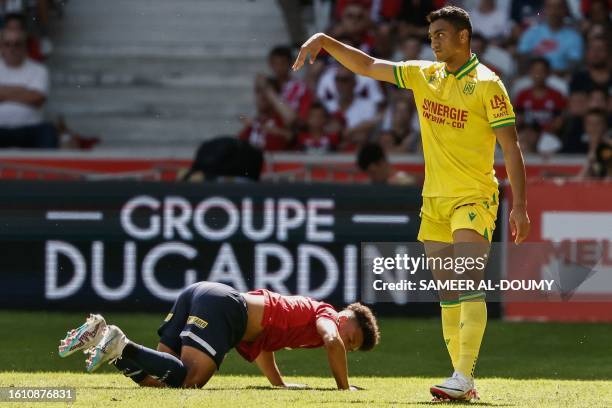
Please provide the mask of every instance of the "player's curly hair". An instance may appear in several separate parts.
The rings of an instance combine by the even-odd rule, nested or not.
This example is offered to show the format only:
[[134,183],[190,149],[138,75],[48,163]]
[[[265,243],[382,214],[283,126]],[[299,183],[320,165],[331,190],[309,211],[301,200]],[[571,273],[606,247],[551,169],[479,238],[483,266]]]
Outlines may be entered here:
[[446,6],[431,12],[427,17],[427,21],[431,23],[439,19],[445,20],[452,24],[457,31],[463,30],[464,29],[468,30],[469,35],[470,39],[472,35],[472,27],[470,19],[468,12],[463,9],[459,7],[453,6]]
[[353,303],[346,307],[346,309],[352,311],[363,333],[363,342],[360,348],[361,351],[368,351],[374,348],[378,343],[380,338],[380,334],[376,318],[370,308],[360,303]]

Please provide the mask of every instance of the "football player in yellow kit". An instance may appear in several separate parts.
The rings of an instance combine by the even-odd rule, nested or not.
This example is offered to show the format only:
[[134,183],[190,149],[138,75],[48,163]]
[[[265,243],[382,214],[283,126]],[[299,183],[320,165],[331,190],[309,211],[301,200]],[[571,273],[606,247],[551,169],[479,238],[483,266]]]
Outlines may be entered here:
[[[526,209],[525,170],[515,125],[515,117],[506,89],[497,75],[481,63],[470,48],[472,28],[468,13],[459,7],[448,6],[431,13],[428,17],[431,46],[437,61],[414,61],[394,62],[377,59],[321,33],[315,34],[303,44],[293,67],[298,70],[307,59],[312,63],[322,48],[345,67],[357,74],[388,82],[413,91],[419,116],[425,165],[425,178],[418,240],[423,242],[427,256],[482,256],[488,252],[496,220],[499,201],[498,184],[493,166],[496,140],[501,145],[513,195],[512,209],[509,218],[510,227],[517,245],[529,234],[529,220]],[[469,400],[477,398],[473,379],[474,371],[486,325],[487,313],[484,292],[475,291],[467,292],[446,291],[439,293],[440,298],[443,334],[454,370],[453,375],[441,384],[433,386],[429,389],[435,400]],[[452,279],[455,271],[433,270],[434,279]],[[475,276],[481,279],[484,270],[479,270]]]

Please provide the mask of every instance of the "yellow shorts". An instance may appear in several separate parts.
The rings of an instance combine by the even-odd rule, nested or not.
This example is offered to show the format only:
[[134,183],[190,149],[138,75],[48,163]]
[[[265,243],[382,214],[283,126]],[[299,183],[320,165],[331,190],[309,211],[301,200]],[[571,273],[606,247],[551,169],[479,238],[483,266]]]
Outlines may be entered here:
[[422,242],[427,240],[451,243],[453,242],[453,231],[460,229],[470,229],[476,231],[491,242],[497,216],[499,193],[496,192],[489,197],[423,197],[423,203],[420,214],[421,223],[417,239]]

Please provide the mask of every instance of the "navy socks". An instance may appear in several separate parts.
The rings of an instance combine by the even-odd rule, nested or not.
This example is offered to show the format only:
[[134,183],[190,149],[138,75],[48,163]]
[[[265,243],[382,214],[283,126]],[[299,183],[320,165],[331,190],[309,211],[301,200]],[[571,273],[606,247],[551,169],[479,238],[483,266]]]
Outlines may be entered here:
[[139,383],[145,379],[148,374],[142,369],[132,361],[126,357],[120,358],[114,361],[113,365],[127,377],[134,381],[134,382]]
[[171,387],[177,388],[181,387],[187,374],[187,370],[181,360],[168,353],[161,352],[130,342],[125,347],[122,354],[122,358],[117,361],[127,359],[126,364],[133,363],[147,374],[152,376]]

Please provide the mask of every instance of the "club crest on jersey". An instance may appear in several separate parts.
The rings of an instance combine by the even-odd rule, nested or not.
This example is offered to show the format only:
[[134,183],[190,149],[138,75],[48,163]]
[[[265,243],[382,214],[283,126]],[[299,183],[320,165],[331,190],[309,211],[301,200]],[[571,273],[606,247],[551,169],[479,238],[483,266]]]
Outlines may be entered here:
[[463,89],[463,93],[466,95],[472,95],[475,89],[475,83],[471,82],[467,82],[464,87]]

